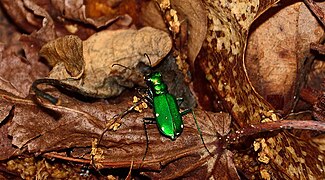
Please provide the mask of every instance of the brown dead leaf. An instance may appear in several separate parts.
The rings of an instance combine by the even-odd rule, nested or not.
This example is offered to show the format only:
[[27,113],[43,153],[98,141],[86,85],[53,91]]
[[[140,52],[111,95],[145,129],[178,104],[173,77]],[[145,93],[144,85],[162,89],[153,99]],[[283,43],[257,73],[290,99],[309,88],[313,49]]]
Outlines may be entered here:
[[163,30],[167,32],[168,32],[168,28],[167,28],[159,8],[156,1],[148,1],[148,3],[144,3],[144,1],[142,1],[141,8],[140,10],[138,19],[139,23],[145,26],[150,26],[157,29]]
[[[9,133],[13,138],[12,144],[19,148],[26,147],[29,152],[38,152],[38,153],[51,150],[57,150],[72,147],[77,144],[73,143],[80,142],[79,146],[88,146],[90,142],[90,139],[97,135],[101,134],[104,125],[103,120],[99,120],[98,117],[102,118],[107,116],[100,111],[102,108],[95,104],[87,108],[83,107],[74,110],[66,107],[55,107],[55,111],[50,111],[40,107],[39,105],[28,99],[21,99],[2,94],[1,100],[7,102],[15,103],[15,110],[11,125],[9,129]],[[95,112],[98,111],[94,116],[82,110],[84,109]],[[88,140],[87,138],[87,131],[90,132]],[[100,103],[99,106],[103,106]]]
[[[183,134],[175,141],[171,141],[167,138],[161,136],[155,125],[148,125],[149,145],[149,150],[144,162],[142,160],[146,146],[146,140],[143,125],[142,118],[147,116],[152,117],[152,111],[141,114],[132,112],[122,119],[122,126],[115,132],[107,132],[98,148],[104,150],[102,155],[106,159],[97,158],[95,164],[110,168],[132,166],[138,168],[142,165],[150,170],[160,171],[160,173],[147,173],[154,178],[172,178],[187,177],[223,179],[238,179],[238,175],[234,166],[232,154],[218,134],[227,135],[229,132],[230,116],[196,111],[198,121],[208,148],[215,156],[210,156],[203,147],[192,117],[189,115],[184,117],[185,127]],[[1,101],[7,112],[15,104],[14,117],[0,128],[3,151],[2,158],[20,154],[26,150],[32,153],[39,154],[43,152],[52,155],[54,150],[66,150],[66,148],[73,148],[72,155],[65,160],[89,163],[91,160],[89,154],[93,140],[99,137],[105,127],[106,122],[123,109],[132,105],[131,99],[121,102],[117,100],[113,101],[82,102],[62,94],[60,96],[66,100],[59,106],[54,106],[45,102],[40,102],[47,108],[42,108],[29,99],[25,99],[2,93]],[[207,42],[220,43],[207,51],[207,57],[202,50],[201,58],[208,58],[204,67],[211,67],[205,71],[216,75],[211,76],[207,75],[215,92],[219,94],[227,106],[226,107],[232,114],[238,125],[248,125],[253,122],[258,123],[263,118],[277,119],[275,114],[268,110],[272,108],[256,94],[250,83],[246,78],[245,69],[242,62],[247,32],[252,21],[269,7],[274,1],[256,1],[249,2],[241,1],[208,1],[204,1],[208,16],[208,23],[221,22],[213,25],[209,25]],[[316,177],[320,179],[324,177],[323,172],[324,163],[318,160],[324,156],[321,148],[287,133],[281,133],[266,139],[266,148],[257,153],[267,154],[270,159],[270,163],[261,165],[256,161],[258,171],[263,173],[263,177],[274,177],[281,179]],[[35,63],[38,50],[43,44],[67,33],[58,27],[57,16],[42,14],[42,8],[25,0],[24,5],[33,16],[38,15],[45,23],[41,30],[26,39],[26,55],[29,61],[19,61],[18,65],[28,62],[33,69],[46,71],[46,67],[38,68]],[[15,69],[16,65],[5,62],[11,66],[6,73],[22,71],[27,72],[23,77],[30,78],[31,73],[25,65]],[[15,78],[7,77],[2,82],[10,89],[11,84],[15,84]],[[11,139],[7,137],[8,127],[14,143],[22,149],[11,146]],[[239,53],[235,56],[228,56],[226,51],[222,48],[229,47],[230,44],[230,53]],[[72,30],[76,27],[78,34],[83,30],[77,26],[63,27]],[[192,8],[184,10],[184,12],[194,12]],[[88,37],[93,31],[84,34],[83,37]],[[66,25],[67,19],[63,18],[62,25]],[[78,152],[83,151],[82,156],[77,156]],[[3,118],[9,113],[4,111]],[[212,7],[212,3],[217,3],[216,7]],[[66,69],[62,64],[58,68]],[[244,176],[246,169],[241,169]],[[50,93],[58,95],[58,91]],[[206,42],[203,47],[208,49]],[[39,78],[39,73],[33,71]],[[217,42],[213,37],[218,36]],[[110,6],[103,6],[105,10]],[[11,89],[18,89],[14,85]],[[98,57],[92,57],[94,61]],[[182,10],[178,10],[180,15]],[[245,10],[251,11],[249,14]]]
[[[184,78],[186,83],[189,83],[191,78],[189,75],[190,67],[191,65],[191,70],[194,70],[194,61],[202,45],[206,35],[207,22],[205,16],[206,18],[206,12],[201,1],[178,1],[160,0],[156,0],[156,7],[159,8],[162,17],[166,24],[163,28],[167,27],[173,39],[174,48],[173,53],[178,69],[180,69],[185,77]],[[154,22],[153,25],[157,25]]]
[[[113,22],[118,18],[121,17],[123,18],[123,12],[121,13],[117,11],[121,8],[119,6],[122,2],[119,0],[114,2],[110,1],[111,2],[106,3],[102,1],[87,1],[83,2],[77,1],[52,1],[51,4],[52,6],[57,12],[59,14],[64,18],[72,20],[79,21],[89,24],[93,25],[97,28],[99,28],[107,25]],[[132,0],[127,3],[123,3],[123,4],[127,5],[131,5],[134,4]],[[95,19],[91,17],[96,17],[94,16],[100,16]],[[95,13],[99,13],[101,14],[99,15],[95,15]],[[101,11],[101,10],[105,10],[106,11]],[[131,2],[133,3],[128,3]]]
[[11,110],[13,109],[13,105],[11,104],[1,104],[0,109],[0,124],[1,126],[2,122],[6,120],[6,119],[10,114]]
[[[174,179],[178,177],[194,179],[209,179],[209,178],[225,180],[230,179],[235,180],[240,178],[233,162],[232,154],[229,150],[225,150],[216,158],[209,158],[212,160],[207,160],[206,164],[201,165],[202,163],[199,157],[195,156],[177,159],[176,161],[172,163],[167,165],[160,173],[154,172],[144,173],[152,178],[157,179]],[[209,166],[209,163],[213,163],[212,166]],[[195,167],[195,170],[192,168]]]
[[[102,31],[95,34],[83,42],[78,38],[74,36],[70,36],[56,40],[45,45],[40,52],[42,56],[48,58],[49,64],[54,66],[49,76],[50,79],[60,80],[60,85],[69,87],[69,89],[73,89],[84,95],[94,97],[99,97],[104,98],[119,95],[125,87],[131,87],[135,84],[143,84],[143,75],[133,71],[138,67],[140,62],[149,65],[150,62],[152,66],[157,65],[169,52],[172,47],[172,43],[168,34],[160,30],[157,30],[150,27],[146,27],[139,30],[127,29],[129,30]],[[146,53],[150,58],[151,63],[144,55]],[[67,45],[71,50],[67,51]],[[113,67],[114,63],[118,65]]]
[[[18,55],[15,55],[9,47],[0,50],[0,54],[2,55],[0,63],[1,68],[0,69],[0,81],[1,89],[20,97],[25,97],[29,95],[31,82],[32,83],[38,76],[46,74],[47,70],[46,66],[40,62],[30,63],[24,58]],[[40,69],[36,72],[35,69]]]
[[24,30],[30,33],[37,29],[41,27],[42,19],[29,11],[29,9],[24,6],[24,1],[22,0],[13,1],[9,0],[5,0],[1,2],[2,5],[10,17],[12,17],[13,21],[20,27]]
[[[46,1],[41,3],[37,1],[29,0],[21,0],[13,2],[5,1],[1,2],[11,17],[17,24],[17,25],[31,34],[27,35],[22,35],[21,40],[25,46],[24,48],[26,56],[31,62],[39,60],[38,52],[43,45],[48,42],[55,39],[55,38],[70,34],[78,35],[81,39],[85,39],[95,32],[95,28],[88,25],[90,23],[95,24],[99,26],[103,26],[110,23],[116,23],[116,26],[110,28],[115,29],[118,27],[129,27],[132,21],[130,16],[126,15],[121,18],[117,19],[118,15],[111,18],[112,19],[107,18],[95,20],[90,18],[81,16],[84,19],[76,19],[72,17],[78,17],[78,13],[85,14],[84,4],[80,4],[76,1],[71,1],[63,3],[60,1]],[[67,14],[67,18],[63,18],[65,13]],[[58,16],[58,14],[62,14],[62,16]],[[74,9],[76,8],[82,8],[80,9]]]
[[12,157],[16,156],[23,153],[22,152],[22,151],[18,149],[12,145],[12,140],[9,136],[8,138],[8,129],[10,126],[10,124],[8,123],[4,125],[1,125],[0,128],[0,146],[1,150],[0,155],[0,161],[7,160]]
[[307,83],[308,87],[313,87],[311,88],[317,89],[321,91],[325,91],[325,70],[324,72],[325,66],[325,62],[320,59],[318,59],[313,63],[310,74],[308,75],[308,79]]
[[276,109],[282,110],[286,113],[291,111],[296,100],[301,86],[303,87],[306,73],[310,67],[306,64],[310,63],[311,57],[309,45],[312,42],[319,42],[324,34],[323,30],[317,20],[302,2],[293,2],[289,1],[274,9],[266,15],[275,14],[266,20],[262,17],[260,20],[262,24],[250,35],[246,56],[246,64],[248,73],[253,85],[260,94],[275,106]]
[[236,1],[228,3],[222,1],[204,2],[208,13],[208,33],[205,42],[198,60],[202,67],[206,77],[209,81],[214,90],[222,100],[224,105],[232,115],[237,124],[241,127],[250,124],[258,123],[264,117],[269,117],[272,113],[267,112],[273,109],[269,103],[264,100],[253,88],[247,76],[245,67],[243,67],[244,54],[248,33],[248,29],[253,21],[257,17],[263,12],[272,6],[276,1],[271,0],[262,2],[258,1],[246,2],[247,1],[239,2]]
[[[124,117],[120,128],[116,131],[107,131],[98,147],[104,151],[102,155],[105,160],[96,163],[100,164],[104,167],[128,167],[133,160],[135,169],[140,167],[156,170],[161,170],[164,172],[155,176],[175,178],[180,177],[193,172],[198,172],[202,176],[218,176],[213,168],[214,164],[228,164],[230,159],[229,152],[223,150],[222,142],[218,138],[217,131],[229,131],[229,117],[215,113],[209,113],[202,111],[196,111],[195,113],[207,147],[216,156],[211,156],[204,147],[201,140],[193,118],[190,114],[184,117],[185,126],[182,135],[176,141],[172,141],[160,134],[155,125],[147,125],[147,131],[149,139],[148,151],[144,161],[142,162],[146,147],[146,141],[145,132],[143,126],[143,117],[151,117],[153,112],[137,113],[131,113]],[[117,105],[112,103],[98,102],[89,104],[75,100],[69,97],[65,97],[66,101],[61,107],[46,103],[42,105],[47,109],[41,108],[30,100],[17,98],[7,94],[1,94],[1,102],[6,103],[11,103],[15,105],[15,109],[12,121],[9,128],[9,133],[13,139],[12,143],[19,148],[25,149],[31,153],[39,153],[63,150],[69,148],[79,148],[90,147],[94,138],[99,138],[104,131],[106,121],[111,118],[116,114],[120,112],[121,107],[126,107],[130,105],[126,100]],[[212,122],[220,117],[223,119],[225,127],[214,127]],[[89,152],[83,155],[84,159],[90,160]],[[170,173],[170,168],[177,167],[173,173]],[[237,177],[236,173],[230,177]],[[169,176],[163,176],[166,172]],[[229,170],[225,169],[224,174]],[[232,164],[231,168],[235,170]],[[219,156],[220,153],[225,154]],[[182,167],[178,166],[182,163]]]
[[[17,96],[25,97],[29,94],[30,84],[36,77],[43,76],[47,73],[47,68],[43,63],[35,62],[29,62],[24,56],[22,48],[22,43],[18,42],[21,34],[10,22],[1,11],[0,13],[0,30],[1,34],[0,53],[0,83],[1,89],[8,91]],[[34,68],[39,70],[34,72]]]
[[[1,117],[0,122],[0,150],[1,148],[0,155],[0,160],[5,160],[15,155],[21,154],[23,152],[16,148],[12,145],[12,140],[8,135],[8,128],[10,127],[11,119],[12,116],[14,111],[14,104],[9,102],[10,103],[1,101],[0,105],[1,105],[0,113]],[[2,89],[1,92],[2,93],[3,93]]]
[[38,53],[41,47],[47,42],[55,38],[57,35],[55,31],[54,21],[53,20],[47,12],[39,6],[31,1],[27,1],[27,5],[23,6],[28,8],[28,10],[32,11],[34,16],[36,15],[42,17],[43,17],[44,22],[42,25],[42,29],[41,27],[38,31],[34,31],[29,35],[22,35],[20,40],[23,44],[24,51],[27,59],[31,62],[33,63],[39,60],[39,56]]
[[[176,1],[171,1],[171,7],[176,10],[179,17],[179,21],[182,23],[187,23],[187,25],[188,39],[183,39],[184,42],[189,50],[188,53],[188,61],[189,63],[193,68],[195,59],[199,52],[201,48],[205,38],[206,37],[207,23],[206,17],[207,15],[203,5],[201,1],[195,1],[180,0]],[[186,47],[177,47],[181,49]]]

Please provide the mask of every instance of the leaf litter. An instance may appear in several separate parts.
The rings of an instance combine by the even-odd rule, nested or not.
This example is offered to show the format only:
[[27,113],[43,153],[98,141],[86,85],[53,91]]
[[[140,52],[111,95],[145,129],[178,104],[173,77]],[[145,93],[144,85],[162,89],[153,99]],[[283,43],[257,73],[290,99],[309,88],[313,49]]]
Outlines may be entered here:
[[[205,149],[200,139],[192,117],[188,115],[184,117],[185,127],[181,136],[173,142],[166,138],[161,136],[154,125],[147,126],[149,140],[148,152],[144,160],[142,160],[146,147],[146,141],[142,117],[152,117],[152,112],[144,109],[143,113],[131,113],[126,115],[117,131],[109,131],[104,134],[102,140],[97,146],[99,157],[92,161],[90,153],[92,145],[103,133],[107,121],[133,104],[131,100],[133,95],[126,92],[116,99],[98,100],[80,99],[70,93],[63,93],[54,89],[47,89],[48,92],[62,99],[62,103],[56,106],[33,96],[27,97],[15,92],[28,92],[28,88],[20,84],[14,84],[15,80],[2,79],[7,82],[8,92],[14,91],[15,96],[6,92],[1,93],[1,104],[4,108],[2,114],[5,119],[0,129],[4,140],[2,158],[7,159],[11,157],[28,153],[35,155],[42,155],[49,158],[56,158],[74,162],[92,163],[99,168],[125,167],[142,168],[156,170],[144,173],[150,177],[164,179],[181,177],[227,179],[239,179],[238,167],[248,162],[233,161],[238,155],[237,149],[229,145],[241,140],[243,136],[265,131],[272,131],[287,128],[299,127],[299,129],[311,129],[323,131],[323,124],[311,121],[305,123],[306,127],[295,126],[299,121],[293,121],[284,127],[280,126],[288,122],[265,123],[260,126],[256,124],[252,125],[250,129],[232,132],[229,126],[237,122],[247,123],[245,118],[241,119],[232,116],[233,122],[227,113],[214,113],[196,110],[197,117],[207,147],[214,156],[210,155]],[[289,133],[279,133],[275,139],[269,138],[265,141],[261,140],[264,147],[258,154],[264,154],[270,158],[270,162],[275,164],[271,167],[266,164],[259,164],[262,169],[257,171],[261,173],[261,177],[266,179],[271,176],[280,177],[285,173],[289,177],[299,176],[299,169],[282,169],[280,165],[295,167],[300,164],[292,162],[301,160],[301,157],[314,161],[316,156],[322,156],[317,147],[313,148],[299,149],[297,144],[307,148],[309,144]],[[24,47],[29,66],[36,69],[42,67],[42,72],[35,71],[32,80],[45,76],[48,69],[44,66],[38,66],[38,52],[44,44],[55,39],[57,35],[66,35],[66,31],[60,30],[57,20],[52,20],[51,16],[42,10],[41,6],[31,1],[25,0],[24,5],[39,16],[45,18],[48,22],[37,26],[42,27],[39,31],[21,38],[24,43]],[[231,12],[239,23],[232,28],[244,27],[243,31],[247,30],[254,18],[273,4],[272,0],[260,5],[259,10],[255,9],[258,15],[254,14],[242,15],[240,9],[246,3],[228,4],[234,7]],[[65,75],[73,78],[85,72],[83,67],[86,63],[71,69],[61,63],[60,68],[66,71]],[[274,156],[283,152],[289,156],[288,163],[277,164],[282,157]],[[314,169],[318,162],[305,165],[310,175],[320,170]],[[180,18],[187,12],[175,4],[175,8]],[[272,111],[268,111],[264,114],[270,120],[274,120]],[[285,151],[279,151],[284,143],[293,144],[286,147]],[[190,60],[196,56],[197,48],[189,46],[194,50]],[[83,36],[85,40],[96,31],[92,29],[90,33]],[[120,20],[113,17],[112,26]],[[29,27],[25,22],[21,20],[22,27]],[[204,40],[199,35],[198,46]],[[70,14],[66,19],[79,17]],[[227,13],[218,17],[222,19],[227,16]],[[250,171],[243,171],[248,176]],[[84,27],[78,25],[81,31]],[[221,4],[224,9],[228,7]],[[202,4],[205,9],[207,4]],[[16,67],[16,63],[10,67]],[[236,115],[237,111],[231,114]],[[184,8],[188,5],[184,3]],[[18,65],[25,61],[20,61]],[[242,71],[238,71],[240,76]],[[252,176],[257,176],[253,172]]]

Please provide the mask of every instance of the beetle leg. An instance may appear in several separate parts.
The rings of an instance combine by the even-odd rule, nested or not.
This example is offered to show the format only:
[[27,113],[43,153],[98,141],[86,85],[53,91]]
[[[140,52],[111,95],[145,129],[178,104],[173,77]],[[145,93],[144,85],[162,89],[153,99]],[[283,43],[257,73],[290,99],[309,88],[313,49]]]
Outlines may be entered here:
[[156,119],[153,117],[145,117],[144,119],[143,117],[143,122],[146,124],[156,124]]
[[153,107],[153,103],[152,94],[149,90],[140,88],[136,89],[138,90],[138,94],[141,96],[141,100],[142,99],[151,107]]
[[213,156],[213,155],[208,149],[204,141],[203,137],[202,132],[196,119],[196,117],[194,111],[191,109],[187,109],[180,113],[181,115],[182,116],[183,116],[189,113],[190,112],[191,112],[196,125],[198,131],[200,136],[200,138],[205,148],[210,155]]
[[137,87],[136,89],[138,94],[142,96],[148,95],[147,94],[147,90],[148,92],[147,88],[143,88]]
[[148,151],[149,144],[149,140],[147,130],[147,126],[145,125],[150,124],[156,124],[156,122],[155,118],[151,117],[147,117],[143,118],[143,123],[145,132],[146,142],[146,147],[144,155],[142,159],[143,162],[145,158]]
[[[180,112],[180,115],[183,116],[191,112],[193,112],[193,110],[191,109],[186,109],[182,112]],[[195,120],[196,120],[196,119],[195,118]]]
[[182,106],[180,105],[184,102],[184,98],[176,98],[176,100],[178,104],[178,106]]

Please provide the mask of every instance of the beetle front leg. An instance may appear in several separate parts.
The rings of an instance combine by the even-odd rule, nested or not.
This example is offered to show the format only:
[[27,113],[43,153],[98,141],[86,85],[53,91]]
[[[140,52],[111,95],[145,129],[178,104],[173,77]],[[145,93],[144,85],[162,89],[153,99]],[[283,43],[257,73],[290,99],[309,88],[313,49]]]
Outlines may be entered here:
[[182,106],[180,105],[184,102],[184,98],[176,98],[176,100],[178,104],[178,106]]
[[[182,112],[180,112],[180,115],[183,116],[191,112],[192,112],[193,115],[193,111],[192,109],[186,109]],[[195,115],[192,116],[196,117],[195,116]],[[195,120],[196,120],[196,119],[195,118]]]

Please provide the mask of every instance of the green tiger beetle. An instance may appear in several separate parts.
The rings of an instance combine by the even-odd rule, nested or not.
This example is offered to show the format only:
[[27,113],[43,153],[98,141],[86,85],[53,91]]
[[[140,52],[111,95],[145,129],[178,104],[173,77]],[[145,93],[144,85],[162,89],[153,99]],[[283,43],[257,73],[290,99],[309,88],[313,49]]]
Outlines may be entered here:
[[[206,146],[206,145],[203,139],[203,136],[197,121],[193,109],[187,109],[181,112],[180,113],[179,105],[183,102],[183,98],[177,98],[173,95],[168,92],[168,87],[164,82],[161,73],[156,71],[151,72],[145,76],[145,80],[148,87],[145,93],[141,94],[141,99],[128,109],[117,115],[119,118],[123,118],[127,114],[132,111],[143,101],[149,104],[153,109],[154,113],[154,117],[148,117],[144,118],[144,125],[147,144],[144,156],[142,160],[144,160],[148,150],[149,139],[147,133],[146,124],[157,124],[157,127],[161,134],[171,139],[172,140],[176,140],[178,136],[182,133],[184,126],[182,118],[185,115],[191,112],[192,114],[202,142],[205,148],[210,155],[213,156]],[[150,68],[152,67],[150,59],[148,55],[144,54],[147,58],[150,64]],[[113,64],[113,66],[118,65],[127,68],[129,68],[119,64]],[[107,129],[105,129],[99,141],[102,139],[103,135]]]
[[180,112],[178,103],[184,99],[180,98],[176,99],[173,95],[168,92],[167,85],[163,81],[162,76],[160,72],[152,72],[145,78],[148,88],[148,95],[146,99],[153,108],[154,112],[154,118],[144,118],[147,119],[152,120],[156,123],[159,130],[162,134],[168,137],[174,141],[181,133],[184,127],[182,117],[186,114],[190,112],[190,110],[186,110],[182,112]]
[[[176,140],[177,137],[182,133],[184,126],[182,118],[185,115],[191,112],[192,114],[202,142],[207,152],[211,155],[210,151],[207,148],[203,139],[202,133],[199,126],[194,113],[193,109],[187,109],[181,112],[180,113],[179,105],[183,102],[183,98],[177,98],[173,95],[168,92],[168,86],[164,83],[161,72],[151,72],[145,76],[145,80],[148,87],[145,97],[144,95],[143,97],[145,100],[153,109],[154,113],[154,117],[150,118],[144,118],[144,120],[151,120],[149,121],[144,121],[145,131],[146,129],[146,124],[151,123],[155,123],[160,133],[172,140]],[[145,153],[146,156],[148,145],[148,137],[146,132],[147,145]],[[143,54],[148,58],[151,68],[151,62],[149,57],[147,54]],[[134,108],[130,107],[128,111]]]

